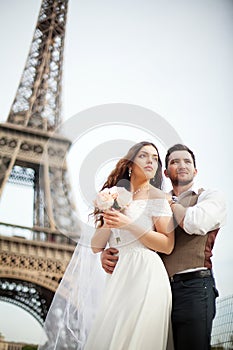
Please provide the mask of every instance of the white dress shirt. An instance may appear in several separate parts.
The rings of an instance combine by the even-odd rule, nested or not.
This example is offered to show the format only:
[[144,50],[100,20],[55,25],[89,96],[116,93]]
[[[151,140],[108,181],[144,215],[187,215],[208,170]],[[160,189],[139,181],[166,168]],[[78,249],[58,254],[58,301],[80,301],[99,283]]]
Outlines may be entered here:
[[[207,189],[202,192],[199,196],[196,205],[187,209],[184,219],[183,227],[186,232],[190,234],[195,234],[204,235],[210,231],[221,227],[225,224],[226,220],[226,201],[223,193],[216,189]],[[178,197],[178,202],[187,192],[192,191],[198,194],[198,190],[194,184],[188,191],[183,193]]]

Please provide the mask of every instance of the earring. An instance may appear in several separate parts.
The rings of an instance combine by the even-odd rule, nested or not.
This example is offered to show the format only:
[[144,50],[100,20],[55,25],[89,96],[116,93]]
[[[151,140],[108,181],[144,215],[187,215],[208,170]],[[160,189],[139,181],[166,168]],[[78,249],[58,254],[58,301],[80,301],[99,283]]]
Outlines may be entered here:
[[131,176],[132,170],[133,169],[129,168],[128,173],[129,175],[129,179]]

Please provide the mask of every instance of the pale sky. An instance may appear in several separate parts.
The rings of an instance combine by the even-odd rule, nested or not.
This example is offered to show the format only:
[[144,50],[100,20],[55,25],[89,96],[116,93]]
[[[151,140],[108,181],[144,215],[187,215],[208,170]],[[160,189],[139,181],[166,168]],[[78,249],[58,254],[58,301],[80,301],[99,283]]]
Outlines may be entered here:
[[[232,271],[233,257],[232,259],[233,193],[231,184],[232,168],[230,152],[233,148],[232,133],[233,96],[232,92],[233,70],[233,45],[232,41],[233,25],[233,2],[229,0],[181,0],[173,1],[151,0],[108,1],[70,0],[68,12],[64,64],[63,103],[63,119],[66,124],[74,120],[80,122],[79,126],[85,129],[84,115],[86,110],[92,108],[86,115],[98,115],[98,105],[103,114],[79,136],[72,135],[73,144],[69,156],[69,168],[75,199],[80,212],[86,213],[85,201],[79,192],[78,176],[86,167],[85,162],[99,151],[97,145],[121,139],[137,142],[147,138],[155,140],[164,159],[167,144],[163,137],[159,140],[161,126],[156,119],[154,123],[149,122],[146,111],[150,111],[161,117],[196,154],[198,172],[197,181],[203,188],[218,188],[224,192],[227,199],[229,216],[225,227],[221,229],[215,244],[213,262],[217,286],[222,297],[233,293]],[[28,53],[40,6],[40,0],[0,0],[0,41],[1,45],[0,86],[0,120],[5,121],[13,101]],[[23,317],[17,328],[11,327],[5,317],[6,305],[0,303],[0,331],[10,340],[38,341],[38,334],[35,325],[29,333],[28,328],[33,322]],[[139,118],[129,126],[110,116],[109,122],[118,122],[118,125],[109,125],[103,117],[104,113],[116,109],[112,104],[119,104],[119,111],[131,111],[135,105],[139,107]],[[111,158],[99,164],[94,180],[97,186],[111,164]],[[8,306],[8,315],[11,315],[12,306]],[[130,118],[127,113],[126,122]]]

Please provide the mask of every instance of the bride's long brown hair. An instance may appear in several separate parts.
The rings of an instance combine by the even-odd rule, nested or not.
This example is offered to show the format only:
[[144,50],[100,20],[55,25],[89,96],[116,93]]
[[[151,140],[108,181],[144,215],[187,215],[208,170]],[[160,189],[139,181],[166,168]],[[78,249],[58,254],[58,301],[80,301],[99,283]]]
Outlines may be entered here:
[[[157,188],[161,189],[162,183],[162,164],[157,147],[151,142],[143,141],[136,144],[130,148],[128,152],[124,157],[120,159],[113,170],[108,177],[106,181],[101,189],[113,187],[113,186],[124,187],[128,190],[130,190],[130,181],[129,170],[133,163],[136,156],[142,147],[149,145],[153,146],[156,150],[158,154],[158,167],[154,178],[150,180],[151,185]],[[103,223],[102,218],[99,214],[99,210],[96,207],[93,213],[96,219],[96,223],[101,221],[100,225],[101,227]]]

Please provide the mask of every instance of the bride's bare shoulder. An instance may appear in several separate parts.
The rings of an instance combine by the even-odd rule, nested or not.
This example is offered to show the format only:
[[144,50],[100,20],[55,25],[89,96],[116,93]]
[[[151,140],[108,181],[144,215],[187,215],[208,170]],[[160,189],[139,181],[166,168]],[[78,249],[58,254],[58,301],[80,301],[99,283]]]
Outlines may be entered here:
[[167,194],[161,190],[152,186],[151,186],[149,191],[149,195],[150,199],[167,199]]

